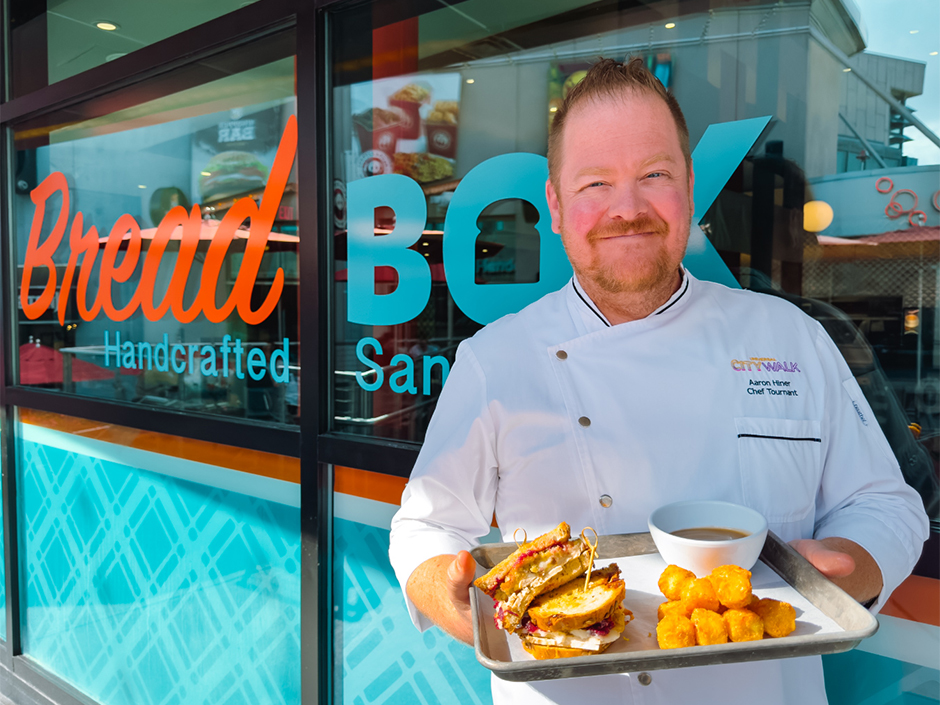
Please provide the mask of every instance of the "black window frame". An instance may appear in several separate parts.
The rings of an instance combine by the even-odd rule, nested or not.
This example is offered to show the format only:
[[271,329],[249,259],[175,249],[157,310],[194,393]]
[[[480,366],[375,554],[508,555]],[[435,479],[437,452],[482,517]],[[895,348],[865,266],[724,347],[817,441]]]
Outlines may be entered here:
[[[320,266],[323,262],[323,237],[316,237],[318,245],[299,248],[300,292],[304,313],[300,323],[301,357],[300,397],[310,399],[297,427],[266,425],[190,412],[176,412],[108,400],[94,399],[13,384],[15,355],[12,349],[14,317],[4,315],[0,335],[0,462],[4,471],[2,482],[7,640],[0,642],[0,682],[8,683],[9,695],[21,701],[95,705],[93,700],[33,662],[21,651],[14,422],[17,407],[56,413],[199,440],[299,458],[301,470],[301,703],[332,702],[331,550],[332,546],[332,466],[319,459],[319,437],[327,425],[319,390],[324,388],[326,332],[323,326]],[[0,102],[0,168],[3,174],[0,195],[0,310],[16,301],[14,293],[16,266],[12,256],[11,179],[14,155],[12,125],[96,98],[133,91],[138,84],[186,67],[213,56],[281,32],[296,31],[297,112],[305,118],[298,137],[297,170],[304,187],[298,194],[298,209],[306,215],[309,230],[320,234],[323,220],[319,214],[320,155],[325,132],[322,107],[325,9],[333,0],[259,0],[254,3],[104,64],[17,98]],[[0,0],[0,100],[10,95],[9,0]]]

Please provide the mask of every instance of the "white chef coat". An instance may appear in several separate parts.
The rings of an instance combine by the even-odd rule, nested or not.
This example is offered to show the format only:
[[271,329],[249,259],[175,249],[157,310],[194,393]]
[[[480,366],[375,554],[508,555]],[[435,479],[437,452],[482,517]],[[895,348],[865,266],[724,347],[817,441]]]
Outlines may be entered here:
[[[822,326],[785,300],[695,279],[685,270],[681,286],[665,305],[646,318],[611,326],[575,280],[519,312],[494,322],[461,344],[391,530],[390,559],[403,589],[413,569],[431,557],[474,547],[489,531],[494,514],[506,542],[518,526],[534,537],[565,521],[577,529],[592,525],[600,535],[646,531],[648,514],[663,504],[690,499],[725,500],[749,506],[764,513],[771,529],[784,540],[845,536],[869,551],[882,571],[884,586],[874,610],[909,573],[920,554],[929,527],[919,496],[904,482],[891,449],[850,370]],[[819,657],[653,672],[651,684],[643,687],[633,674],[596,677],[588,688],[577,680],[514,683],[493,679],[494,703],[580,703],[588,692],[598,701],[619,703],[746,702],[811,704],[827,702]],[[423,630],[431,624],[405,597],[414,623]]]

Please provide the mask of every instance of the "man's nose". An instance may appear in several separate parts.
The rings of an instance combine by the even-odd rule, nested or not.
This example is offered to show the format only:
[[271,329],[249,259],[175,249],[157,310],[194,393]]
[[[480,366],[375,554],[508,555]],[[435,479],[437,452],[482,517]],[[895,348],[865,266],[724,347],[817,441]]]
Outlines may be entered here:
[[608,210],[608,217],[612,219],[623,219],[629,221],[634,220],[640,215],[648,212],[648,203],[638,185],[634,183],[617,185],[613,190],[612,196]]

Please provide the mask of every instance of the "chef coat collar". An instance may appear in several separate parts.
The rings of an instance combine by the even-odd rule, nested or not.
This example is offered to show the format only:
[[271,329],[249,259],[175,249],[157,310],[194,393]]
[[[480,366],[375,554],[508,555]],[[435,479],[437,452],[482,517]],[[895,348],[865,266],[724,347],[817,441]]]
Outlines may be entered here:
[[[569,296],[575,297],[576,306],[589,329],[595,330],[613,326],[585,291],[578,280],[576,273],[572,278]],[[652,316],[660,315],[672,307],[685,296],[689,289],[690,277],[684,267],[680,263],[680,284],[676,292],[661,306],[649,315]]]

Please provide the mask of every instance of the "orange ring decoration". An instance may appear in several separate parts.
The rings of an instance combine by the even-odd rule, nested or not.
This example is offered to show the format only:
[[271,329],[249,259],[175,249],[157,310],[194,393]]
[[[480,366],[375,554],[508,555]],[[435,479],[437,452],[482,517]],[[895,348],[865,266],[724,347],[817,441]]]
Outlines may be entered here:
[[[880,177],[876,182],[875,187],[878,192],[884,194],[890,193],[894,189],[893,181],[888,177]],[[886,191],[881,189],[880,185],[883,181],[887,181],[889,185]]]
[[[926,225],[926,213],[922,211],[918,210],[912,210],[908,216],[908,221],[911,226],[922,226]],[[915,222],[915,218],[918,222]]]

